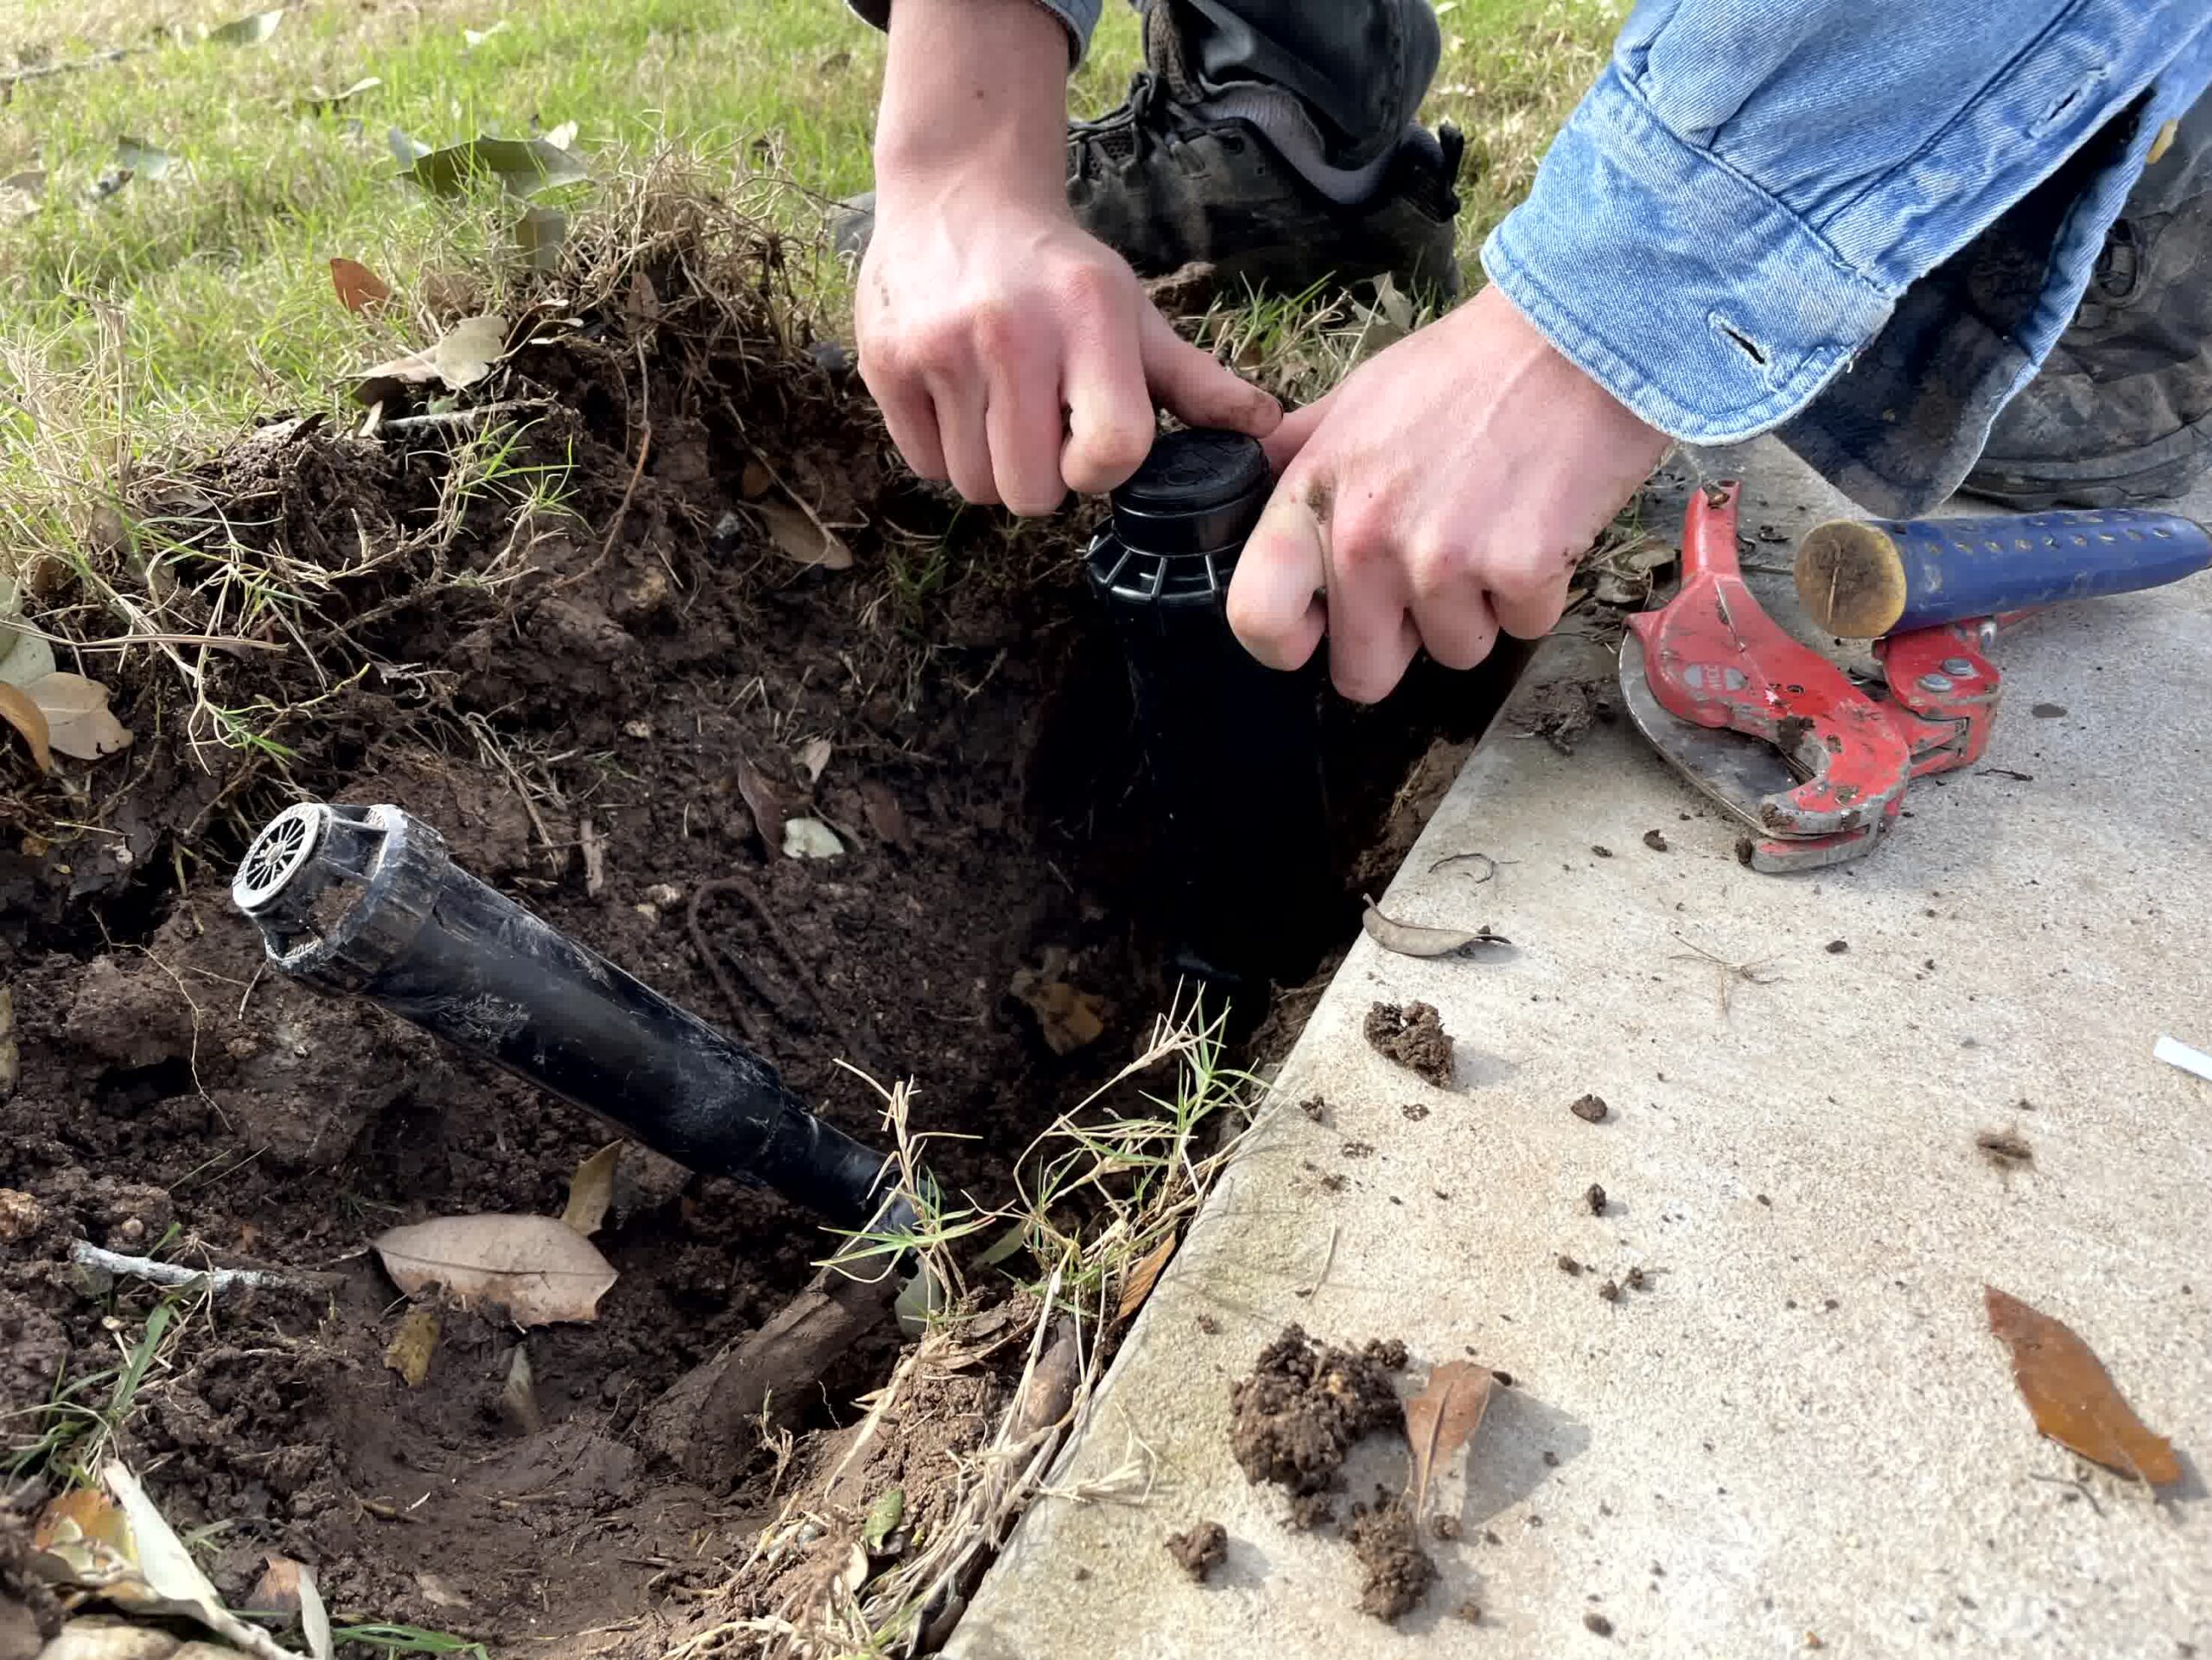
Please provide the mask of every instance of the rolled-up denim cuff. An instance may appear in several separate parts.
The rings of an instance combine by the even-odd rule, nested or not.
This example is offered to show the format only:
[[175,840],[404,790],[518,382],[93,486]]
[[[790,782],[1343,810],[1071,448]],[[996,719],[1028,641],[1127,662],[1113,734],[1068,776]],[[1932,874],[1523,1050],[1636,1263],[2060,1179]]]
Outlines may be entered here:
[[1683,142],[1610,67],[1553,143],[1529,198],[1496,228],[1481,251],[1488,276],[1560,351],[1647,422],[1681,441],[1713,444],[1738,442],[1768,429],[1802,408],[1882,327],[1892,302],[1795,212],[1713,155]]
[[[1032,0],[1060,20],[1070,34],[1070,69],[1080,64],[1100,16],[1103,0]],[[848,0],[853,13],[879,29],[887,29],[893,0]]]

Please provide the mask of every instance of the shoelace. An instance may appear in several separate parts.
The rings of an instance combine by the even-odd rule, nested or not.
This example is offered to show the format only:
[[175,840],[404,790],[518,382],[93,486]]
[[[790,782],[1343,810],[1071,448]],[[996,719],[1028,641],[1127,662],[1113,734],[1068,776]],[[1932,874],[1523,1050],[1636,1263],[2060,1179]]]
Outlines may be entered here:
[[1093,154],[1122,165],[1138,158],[1153,144],[1173,145],[1205,130],[1174,99],[1161,79],[1151,70],[1138,70],[1132,76],[1128,93],[1122,105],[1097,118],[1071,124],[1070,142],[1078,170],[1086,169]]

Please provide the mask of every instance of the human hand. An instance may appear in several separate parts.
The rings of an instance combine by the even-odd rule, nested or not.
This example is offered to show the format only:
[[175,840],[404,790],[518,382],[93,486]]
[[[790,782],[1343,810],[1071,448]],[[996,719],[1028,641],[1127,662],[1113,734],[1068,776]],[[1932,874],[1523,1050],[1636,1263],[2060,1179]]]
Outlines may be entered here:
[[1266,442],[1280,475],[1272,500],[1242,553],[1227,599],[1231,629],[1259,660],[1282,670],[1305,663],[1326,633],[1332,683],[1349,699],[1375,703],[1389,693],[1421,647],[1448,668],[1470,669],[1489,654],[1500,631],[1529,639],[1547,633],[1561,615],[1570,577],[1581,555],[1656,466],[1669,442],[1561,354],[1493,287],[1360,366],[1327,397],[1285,417]]
[[1281,418],[1278,404],[1177,334],[1151,303],[1127,262],[1077,226],[1065,200],[1065,95],[1067,40],[1063,26],[1033,0],[899,0],[891,12],[891,51],[878,136],[875,222],[855,298],[861,372],[907,463],[924,477],[950,480],[965,499],[1033,515],[1052,512],[1066,493],[1108,491],[1135,472],[1154,440],[1156,401],[1187,423],[1266,436]]

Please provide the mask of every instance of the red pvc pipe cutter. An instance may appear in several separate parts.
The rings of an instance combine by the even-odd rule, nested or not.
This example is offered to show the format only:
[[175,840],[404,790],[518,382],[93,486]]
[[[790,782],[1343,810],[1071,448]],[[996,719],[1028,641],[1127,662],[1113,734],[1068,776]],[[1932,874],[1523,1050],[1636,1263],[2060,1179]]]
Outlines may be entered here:
[[[1685,521],[1681,591],[1662,608],[1631,617],[1620,653],[1620,685],[1631,718],[1672,765],[1749,829],[1738,853],[1755,870],[1779,872],[1831,866],[1865,854],[1897,819],[1910,779],[1974,764],[1986,748],[1998,703],[2002,676],[1986,654],[2000,619],[1985,618],[1923,627],[1874,642],[1886,679],[1886,700],[1861,689],[1838,665],[1785,633],[1760,607],[1741,576],[1737,552],[1738,482],[1703,487],[1691,499]],[[1760,740],[1764,749],[1742,744],[1732,734]]]

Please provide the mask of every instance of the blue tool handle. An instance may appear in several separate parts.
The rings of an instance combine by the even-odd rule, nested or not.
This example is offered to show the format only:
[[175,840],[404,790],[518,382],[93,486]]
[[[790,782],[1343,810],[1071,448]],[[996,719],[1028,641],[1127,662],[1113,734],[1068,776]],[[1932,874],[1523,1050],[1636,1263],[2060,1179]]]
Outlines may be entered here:
[[1800,544],[1794,570],[1801,601],[1817,624],[1842,637],[1871,638],[2075,600],[2136,591],[2170,583],[2212,566],[2212,537],[2202,525],[2174,514],[2133,509],[2053,512],[2024,516],[1908,520],[1837,520],[1815,527]]

